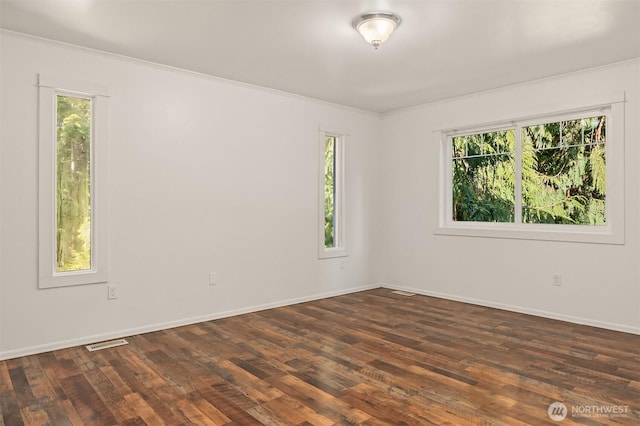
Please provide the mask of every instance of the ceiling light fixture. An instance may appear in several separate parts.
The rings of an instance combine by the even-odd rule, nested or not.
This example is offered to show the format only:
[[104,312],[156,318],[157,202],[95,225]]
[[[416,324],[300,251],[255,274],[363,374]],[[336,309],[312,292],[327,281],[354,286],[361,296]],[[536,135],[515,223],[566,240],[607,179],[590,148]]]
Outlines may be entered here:
[[353,28],[361,34],[367,42],[374,46],[375,49],[378,49],[379,45],[387,40],[390,35],[399,25],[401,21],[400,17],[390,12],[366,12],[353,19],[352,24]]

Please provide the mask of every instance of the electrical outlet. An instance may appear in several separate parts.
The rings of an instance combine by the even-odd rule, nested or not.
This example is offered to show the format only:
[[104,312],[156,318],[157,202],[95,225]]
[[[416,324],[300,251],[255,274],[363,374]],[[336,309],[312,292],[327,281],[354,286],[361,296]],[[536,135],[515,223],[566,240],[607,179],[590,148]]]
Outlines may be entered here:
[[209,285],[216,285],[217,283],[217,273],[213,272],[210,272],[209,275]]
[[562,284],[562,275],[558,273],[554,273],[552,279],[552,284],[555,286],[561,286]]
[[107,286],[108,294],[108,300],[117,299],[118,295],[117,294],[117,287],[112,285],[108,285],[110,286]]

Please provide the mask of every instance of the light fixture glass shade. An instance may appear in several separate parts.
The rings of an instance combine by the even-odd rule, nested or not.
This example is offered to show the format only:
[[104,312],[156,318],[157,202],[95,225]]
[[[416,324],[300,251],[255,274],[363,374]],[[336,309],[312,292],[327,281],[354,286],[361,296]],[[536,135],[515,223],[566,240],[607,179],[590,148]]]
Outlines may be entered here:
[[353,20],[352,25],[363,37],[367,42],[371,44],[377,49],[379,45],[387,40],[392,32],[395,30],[400,23],[400,18],[394,14],[386,12],[368,12],[357,17]]

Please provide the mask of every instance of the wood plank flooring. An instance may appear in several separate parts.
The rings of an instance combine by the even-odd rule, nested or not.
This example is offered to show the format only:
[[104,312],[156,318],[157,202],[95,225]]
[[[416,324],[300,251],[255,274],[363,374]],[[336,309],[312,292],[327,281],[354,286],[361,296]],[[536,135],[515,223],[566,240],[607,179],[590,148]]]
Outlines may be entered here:
[[[640,336],[588,327],[418,295],[409,297],[395,294],[384,288],[126,338],[131,344],[90,353],[83,346],[0,362],[0,425],[30,425],[346,425],[467,425],[640,424]],[[549,405],[557,400],[567,407],[567,419],[557,423],[548,416]]]

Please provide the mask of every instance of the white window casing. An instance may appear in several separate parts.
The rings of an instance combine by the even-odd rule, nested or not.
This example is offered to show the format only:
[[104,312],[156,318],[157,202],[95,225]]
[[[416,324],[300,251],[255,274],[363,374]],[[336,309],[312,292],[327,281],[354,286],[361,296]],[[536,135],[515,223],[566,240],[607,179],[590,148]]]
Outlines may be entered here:
[[[107,153],[108,99],[107,88],[102,85],[40,75],[38,85],[39,104],[38,129],[38,251],[39,276],[38,285],[40,289],[107,282],[108,262],[107,183]],[[90,269],[64,272],[57,271],[56,262],[56,154],[57,134],[56,130],[57,100],[58,95],[88,99],[91,100],[90,169],[90,200],[91,264]]]
[[[583,108],[474,126],[462,126],[455,129],[442,130],[435,132],[440,144],[440,193],[438,222],[434,233],[440,235],[541,240],[613,244],[624,244],[625,207],[624,200],[625,191],[624,186],[624,96],[620,100]],[[522,127],[588,116],[591,115],[606,115],[606,224],[601,226],[585,225],[541,224],[522,223],[521,163],[522,155]],[[515,219],[513,223],[495,222],[454,221],[452,217],[453,208],[452,203],[453,186],[452,177],[452,137],[469,134],[490,132],[514,128],[516,138],[515,163]]]

